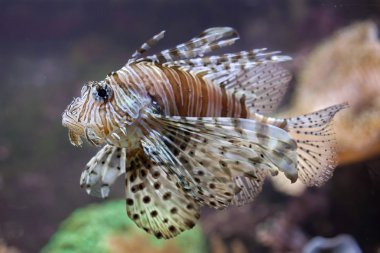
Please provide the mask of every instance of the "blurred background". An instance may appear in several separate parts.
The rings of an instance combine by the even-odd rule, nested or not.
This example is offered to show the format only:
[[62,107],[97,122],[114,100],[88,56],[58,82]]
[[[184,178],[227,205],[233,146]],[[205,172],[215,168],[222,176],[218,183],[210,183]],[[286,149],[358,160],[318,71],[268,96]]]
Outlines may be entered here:
[[[0,252],[46,252],[271,252],[320,252],[328,243],[318,236],[335,239],[337,251],[322,252],[380,252],[380,45],[378,41],[377,26],[380,21],[380,0],[374,0],[175,0],[120,0],[106,1],[100,0],[30,1],[0,0]],[[148,38],[162,30],[167,30],[166,37],[156,49],[163,49],[184,41],[213,26],[232,26],[240,32],[241,38],[229,51],[266,47],[272,50],[280,50],[295,59],[285,66],[294,73],[290,91],[283,104],[280,115],[292,115],[309,112],[338,102],[349,101],[352,108],[338,116],[335,126],[339,147],[340,166],[336,170],[332,179],[323,187],[306,189],[301,185],[290,185],[279,180],[267,182],[259,198],[250,205],[218,211],[204,208],[199,226],[181,239],[192,243],[193,247],[174,240],[165,245],[140,232],[129,222],[122,202],[104,201],[88,196],[79,186],[79,177],[84,166],[97,150],[91,147],[76,148],[70,145],[66,130],[61,125],[61,114],[73,97],[78,95],[84,82],[103,79],[109,72],[121,68],[138,46]],[[111,199],[123,199],[123,180],[118,180],[113,188]],[[137,248],[148,241],[147,248]],[[97,205],[77,210],[93,203]],[[91,235],[84,231],[99,231]],[[105,241],[100,247],[94,244]]]

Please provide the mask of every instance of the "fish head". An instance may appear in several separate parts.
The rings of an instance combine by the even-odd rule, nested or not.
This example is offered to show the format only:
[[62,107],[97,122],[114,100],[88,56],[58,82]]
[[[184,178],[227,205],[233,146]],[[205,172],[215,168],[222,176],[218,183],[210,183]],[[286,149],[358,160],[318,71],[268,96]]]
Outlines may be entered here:
[[70,142],[76,146],[81,146],[83,137],[85,139],[90,143],[94,145],[99,145],[103,143],[108,134],[118,127],[117,124],[114,113],[117,108],[113,108],[117,105],[113,102],[114,96],[114,85],[107,81],[89,81],[82,87],[80,96],[73,99],[64,112],[62,116],[62,125],[68,129]]

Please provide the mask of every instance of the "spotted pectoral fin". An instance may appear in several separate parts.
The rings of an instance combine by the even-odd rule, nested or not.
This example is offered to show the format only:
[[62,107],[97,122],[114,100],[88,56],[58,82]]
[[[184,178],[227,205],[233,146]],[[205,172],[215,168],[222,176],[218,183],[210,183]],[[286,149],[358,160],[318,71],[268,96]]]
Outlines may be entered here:
[[98,197],[105,198],[109,196],[110,187],[121,174],[125,172],[125,166],[126,152],[125,148],[119,148],[108,145],[106,145],[87,163],[86,168],[82,173],[80,180],[81,187],[85,188],[88,194]]
[[184,231],[192,228],[200,217],[198,204],[187,194],[183,190],[176,178],[165,167],[154,162],[141,151],[135,157],[131,162],[126,172],[126,196],[127,214],[138,226],[147,232],[154,235],[158,238],[163,238],[168,239],[173,237]]
[[[186,189],[201,205],[205,204],[217,208],[222,208],[232,203],[236,204],[251,201],[260,189],[266,173],[276,174],[281,171],[294,181],[297,177],[296,160],[296,145],[285,130],[271,126],[262,124],[256,121],[247,119],[217,118],[203,118],[149,115],[143,123],[143,127],[151,134],[143,141],[147,153],[151,154],[152,158],[168,167]],[[246,177],[256,181],[249,185],[238,178]],[[251,194],[240,194],[237,200],[233,201],[233,196],[247,190]]]
[[177,139],[179,142],[175,143],[169,139],[152,130],[151,135],[143,138],[142,143],[145,154],[153,161],[166,171],[172,174],[174,178],[178,181],[180,187],[201,205],[208,205],[212,207],[220,209],[229,205],[234,194],[237,190],[231,176],[229,171],[220,169],[220,165],[216,163],[212,156],[205,157],[202,161],[192,158],[198,155],[196,150],[189,154],[185,153],[180,149],[183,147],[183,140]]

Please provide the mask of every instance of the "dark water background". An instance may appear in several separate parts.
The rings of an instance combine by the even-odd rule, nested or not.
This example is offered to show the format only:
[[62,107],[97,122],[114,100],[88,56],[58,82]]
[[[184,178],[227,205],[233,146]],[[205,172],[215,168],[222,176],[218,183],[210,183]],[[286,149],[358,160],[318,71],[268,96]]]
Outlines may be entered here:
[[[88,80],[101,80],[108,73],[121,67],[137,47],[145,40],[161,30],[167,30],[166,37],[159,46],[159,50],[182,42],[209,27],[216,26],[232,26],[240,32],[242,38],[230,51],[266,47],[275,50],[281,50],[290,55],[306,52],[336,30],[357,20],[371,19],[379,24],[380,10],[380,0],[324,1],[288,0],[225,0],[211,1],[203,0],[105,1],[101,0],[83,1],[30,1],[0,0],[0,238],[24,252],[36,252],[45,244],[60,222],[75,209],[87,204],[100,201],[88,196],[79,187],[79,176],[84,165],[97,150],[86,146],[82,148],[73,148],[69,143],[66,130],[61,125],[61,114],[72,98],[78,94],[83,83]],[[329,208],[317,207],[324,211],[301,223],[310,236],[319,235],[331,236],[342,233],[349,233],[355,237],[365,252],[373,252],[380,247],[380,198],[379,181],[373,181],[369,171],[379,169],[380,160],[376,157],[369,161],[337,169],[333,179],[322,189],[310,190],[310,195],[301,201],[274,194],[271,189],[266,190],[270,200],[287,208],[303,209],[320,200],[319,195],[323,196]],[[238,228],[231,227],[246,244],[249,249],[254,247],[245,233],[250,233],[239,217],[235,217]],[[114,188],[112,196],[121,198],[123,189],[120,181]],[[213,217],[212,211],[205,211],[205,217]],[[213,229],[227,229],[230,225],[226,225]],[[297,70],[295,66],[289,66],[293,71]]]

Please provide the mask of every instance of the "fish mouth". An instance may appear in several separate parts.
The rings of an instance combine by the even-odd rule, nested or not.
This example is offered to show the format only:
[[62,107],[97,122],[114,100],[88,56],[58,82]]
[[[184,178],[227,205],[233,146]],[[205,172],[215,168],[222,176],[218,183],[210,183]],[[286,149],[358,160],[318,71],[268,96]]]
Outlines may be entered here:
[[71,144],[75,146],[82,146],[83,142],[80,135],[75,133],[69,129],[68,132],[69,139]]
[[63,119],[62,125],[68,129],[68,136],[70,141],[72,145],[77,146],[82,146],[83,143],[82,138],[85,138],[89,143],[93,145],[98,146],[103,143],[104,139],[104,137],[101,132],[97,129],[96,129],[89,127],[84,127],[79,123],[68,120]]
[[[83,142],[82,141],[81,137],[84,136],[84,130],[83,125],[79,123],[74,114],[71,113],[71,110],[67,109],[66,109],[62,115],[62,125],[68,129],[68,134],[71,144],[75,146],[81,146]],[[70,108],[71,104],[69,107]]]
[[80,109],[82,105],[82,102],[80,98],[75,98],[69,105],[66,109],[62,115],[62,125],[68,129],[68,134],[71,144],[75,146],[81,146],[83,143],[82,138],[86,139],[90,144],[97,146],[101,145],[105,140],[105,134],[101,126],[99,126],[94,123],[86,122],[81,120],[79,115]]
[[84,124],[78,121],[74,115],[70,111],[66,110],[65,111],[62,116],[62,125],[68,129],[68,136],[70,141],[72,145],[77,146],[81,146],[83,143],[82,138],[86,139],[89,143],[93,145],[98,146],[103,143],[105,139],[105,135],[103,131],[97,126],[90,125]]
[[83,142],[81,138],[83,135],[84,137],[84,131],[82,125],[74,120],[68,117],[64,114],[62,118],[62,125],[68,129],[68,133],[69,139],[72,145],[77,146],[81,146]]

